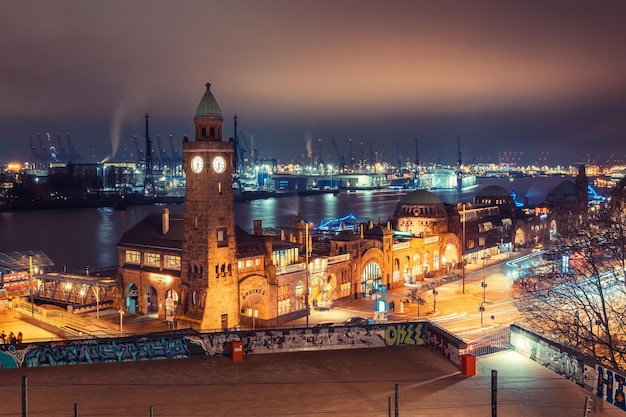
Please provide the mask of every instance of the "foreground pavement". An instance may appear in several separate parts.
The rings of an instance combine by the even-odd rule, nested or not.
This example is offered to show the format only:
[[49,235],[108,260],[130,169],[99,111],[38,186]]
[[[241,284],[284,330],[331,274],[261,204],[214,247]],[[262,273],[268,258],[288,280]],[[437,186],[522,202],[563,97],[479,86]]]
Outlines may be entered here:
[[[389,416],[395,413],[395,386],[398,385],[398,416],[482,417],[491,415],[491,370],[497,370],[497,416],[540,416],[561,417],[582,416],[587,391],[512,350],[477,359],[477,376],[464,377],[452,363],[426,347],[399,347],[255,355],[245,356],[243,362],[234,362],[227,356],[185,359],[2,370],[0,397],[3,415],[20,415],[22,377],[26,375],[28,390],[28,415],[32,417],[72,415],[75,405],[80,416],[204,416],[227,417],[260,416]],[[591,407],[593,416],[623,416],[624,412],[594,397]]]

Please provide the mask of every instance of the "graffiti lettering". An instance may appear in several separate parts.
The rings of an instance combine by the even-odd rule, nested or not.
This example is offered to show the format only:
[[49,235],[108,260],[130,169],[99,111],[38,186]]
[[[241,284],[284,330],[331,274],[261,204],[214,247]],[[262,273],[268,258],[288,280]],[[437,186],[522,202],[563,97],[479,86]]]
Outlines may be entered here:
[[421,323],[412,323],[410,324],[406,324],[390,325],[386,327],[384,339],[387,346],[408,345],[424,345],[423,324]]
[[596,395],[608,402],[623,410],[626,410],[626,400],[624,390],[624,386],[626,382],[626,378],[622,375],[618,374],[599,365],[597,367],[597,376]]
[[157,339],[141,338],[133,341],[121,342],[114,340],[107,342],[83,342],[39,344],[26,351],[24,361],[26,367],[91,363],[98,362],[118,362],[140,360],[183,358],[190,357],[186,342],[184,337],[170,338],[165,337]]

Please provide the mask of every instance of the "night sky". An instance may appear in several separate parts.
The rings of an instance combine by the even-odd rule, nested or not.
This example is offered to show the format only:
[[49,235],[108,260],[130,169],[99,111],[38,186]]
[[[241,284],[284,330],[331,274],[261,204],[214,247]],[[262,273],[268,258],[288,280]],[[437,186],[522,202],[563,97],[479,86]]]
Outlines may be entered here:
[[626,11],[625,1],[475,1],[259,0],[210,1],[117,0],[101,2],[85,0],[0,1],[0,163],[30,158],[29,133],[37,146],[37,133],[50,133],[56,147],[56,132],[69,133],[74,146],[89,162],[112,158],[119,161],[136,159],[133,135],[144,137],[144,114],[150,113],[150,134],[155,143],[159,134],[169,154],[171,134],[179,151],[183,135],[193,135],[193,115],[208,81],[224,115],[224,137],[234,136],[233,115],[238,114],[240,129],[252,135],[261,158],[275,158],[280,162],[303,161],[310,152],[318,153],[320,137],[324,162],[338,162],[332,138],[347,159],[349,137],[356,157],[366,153],[391,162],[415,160],[417,137],[420,162],[456,163],[459,137],[464,162],[497,162],[500,158],[523,163],[570,164],[585,161],[602,164],[626,161]]

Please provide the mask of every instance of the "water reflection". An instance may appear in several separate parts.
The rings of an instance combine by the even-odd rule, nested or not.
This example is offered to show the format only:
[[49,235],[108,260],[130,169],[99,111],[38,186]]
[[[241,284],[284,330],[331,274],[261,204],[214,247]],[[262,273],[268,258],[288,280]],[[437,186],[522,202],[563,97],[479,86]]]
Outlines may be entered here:
[[[110,209],[87,209],[10,212],[0,212],[0,252],[43,250],[57,265],[82,266],[114,265],[118,262],[116,245],[124,232],[150,214],[160,213],[165,206],[152,205],[148,206],[131,206],[125,211],[117,211]],[[235,218],[238,225],[247,230],[252,230],[254,220],[263,220],[263,227],[282,228],[293,227],[295,215],[317,224],[324,218],[337,218],[353,212],[357,217],[385,222],[392,216],[401,195],[382,192],[343,192],[337,195],[329,194],[301,197],[287,197],[252,201],[248,203],[235,203]],[[460,193],[455,191],[440,191],[435,193],[445,202],[454,203],[458,201],[469,202],[476,193],[488,185],[500,185],[510,191],[514,188],[520,201],[526,197],[532,205],[543,201],[548,192],[566,178],[553,177],[540,179],[534,178],[520,178],[512,182],[495,179],[482,180],[480,186]],[[184,205],[168,206],[173,215],[183,215]]]

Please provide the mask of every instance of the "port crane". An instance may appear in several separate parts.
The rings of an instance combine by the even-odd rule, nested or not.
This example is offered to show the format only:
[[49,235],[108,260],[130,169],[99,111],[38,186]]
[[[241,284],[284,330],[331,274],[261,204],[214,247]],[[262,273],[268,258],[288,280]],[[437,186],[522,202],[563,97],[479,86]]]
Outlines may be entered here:
[[[249,152],[250,156],[251,164],[253,165],[257,162],[256,160],[258,156],[257,157],[255,146],[255,136],[256,135],[245,132],[242,130],[240,130],[241,135],[244,137],[248,136],[250,140]],[[246,150],[242,150],[243,153]],[[242,158],[243,160],[243,155]]]
[[339,171],[342,172],[345,168],[346,162],[344,157],[341,153],[337,144],[333,136],[331,138],[334,146],[338,161],[339,166],[338,167]]
[[155,187],[153,175],[153,166],[152,145],[152,141],[149,136],[149,115],[150,114],[146,113],[145,118],[145,135],[146,153],[145,157],[144,178],[144,184],[143,189],[144,195],[149,196],[155,196]]
[[64,146],[62,142],[58,131],[56,134],[57,141],[59,145],[59,153],[62,161],[67,161],[67,159]]

